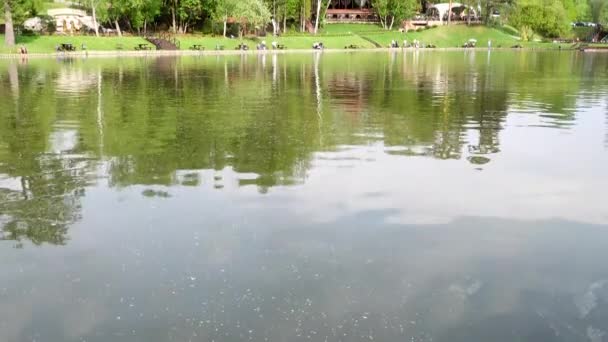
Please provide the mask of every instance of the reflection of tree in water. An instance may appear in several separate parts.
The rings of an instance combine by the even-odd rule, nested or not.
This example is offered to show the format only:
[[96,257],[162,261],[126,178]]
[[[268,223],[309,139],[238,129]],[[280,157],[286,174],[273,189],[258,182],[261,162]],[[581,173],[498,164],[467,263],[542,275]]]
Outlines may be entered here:
[[[219,66],[215,63],[196,67],[192,65],[175,65],[171,59],[152,64],[157,73],[149,74],[146,68],[126,71],[121,79],[132,81],[120,83],[116,74],[111,72],[104,74],[103,94],[112,92],[113,96],[104,96],[104,152],[109,158],[110,186],[127,186],[132,184],[195,185],[202,181],[181,180],[177,175],[179,170],[221,170],[229,166],[239,173],[253,173],[258,177],[239,180],[240,185],[255,184],[262,191],[277,184],[291,184],[303,179],[311,153],[315,148],[318,134],[317,115],[307,115],[306,102],[312,103],[312,94],[306,93],[310,79],[297,73],[288,78],[283,77],[284,69],[266,73],[249,65],[243,68],[243,59],[226,57]],[[89,129],[83,138],[83,146],[94,146],[98,138],[94,135],[95,130]],[[294,90],[302,93],[296,98],[285,94]],[[180,67],[178,78],[173,78],[173,69]],[[167,96],[166,89],[170,89],[171,96]],[[120,90],[113,89],[118,84]]]
[[[516,105],[531,97],[546,102],[554,102],[548,107],[567,112],[571,99],[554,99],[556,91],[575,92],[578,82],[554,86],[532,82],[526,73],[513,73],[520,61],[524,65],[539,63],[545,59],[517,61],[518,57],[486,66],[486,58],[469,58],[463,67],[462,60],[436,55],[416,56],[408,53],[376,58],[372,62],[355,56],[327,55],[315,61],[308,56],[273,57],[271,67],[258,57],[237,56],[208,59],[157,59],[104,69],[101,86],[103,115],[98,124],[94,115],[79,116],[80,152],[92,153],[108,160],[110,186],[128,186],[132,184],[193,186],[209,182],[199,179],[188,180],[178,175],[201,170],[222,170],[229,167],[236,171],[239,185],[256,185],[261,192],[275,185],[288,185],[303,181],[316,151],[331,150],[340,145],[363,145],[381,140],[389,153],[445,159],[465,159],[474,164],[481,165],[490,161],[489,155],[500,151],[499,135],[510,105]],[[560,67],[570,59],[539,67],[561,77]],[[83,96],[78,99],[80,107],[97,107],[96,99]]]
[[[72,150],[64,151],[66,155],[47,152],[53,146],[49,146],[51,127],[54,117],[54,98],[49,80],[40,76],[33,67],[22,70],[22,87],[19,87],[19,102],[4,101],[5,93],[0,92],[0,150],[0,239],[19,241],[18,247],[23,240],[29,240],[35,244],[49,243],[54,244],[64,244],[67,239],[69,225],[80,218],[80,199],[84,194],[86,168],[88,161],[81,157],[76,157]],[[47,83],[45,87],[30,88],[31,81]],[[40,110],[35,108],[48,108],[52,110]]]
[[[120,90],[114,90],[116,74],[111,71],[105,77],[104,92],[114,94],[104,99],[106,127],[105,150],[110,159],[110,181],[115,187],[136,184],[192,184],[175,176],[179,171],[232,168],[239,173],[254,174],[238,180],[239,185],[257,185],[261,192],[275,185],[297,183],[304,179],[314,151],[350,144],[359,145],[382,139],[386,147],[397,147],[387,153],[424,156],[442,159],[465,159],[476,165],[488,164],[491,154],[500,152],[500,134],[510,103],[520,101],[509,89],[515,89],[524,94],[536,94],[545,101],[555,91],[539,90],[521,73],[512,77],[511,72],[518,60],[510,59],[505,63],[490,64],[483,58],[468,56],[464,66],[461,59],[447,60],[436,55],[415,56],[403,54],[403,63],[395,56],[369,64],[355,58],[344,64],[345,56],[324,57],[320,70],[314,70],[313,60],[275,65],[268,69],[259,59],[248,60],[242,56],[192,62],[173,59],[158,60],[152,64],[152,73],[146,68],[129,69],[121,78],[130,82],[119,83]],[[326,112],[321,121],[317,112],[317,80],[325,96]],[[564,61],[541,67],[555,74]],[[563,110],[570,104],[566,101],[550,106]],[[576,81],[566,87],[575,89]],[[522,63],[538,63],[542,60]]]
[[[371,87],[378,90],[375,94],[374,105],[382,113],[384,122],[383,131],[385,146],[402,148],[388,150],[390,154],[428,156],[440,159],[461,159],[465,145],[469,154],[482,155],[499,152],[499,135],[507,110],[507,92],[493,89],[497,83],[504,86],[505,79],[498,79],[491,74],[500,70],[484,70],[482,66],[476,65],[475,59],[469,60],[470,66],[463,66],[460,62],[454,65],[448,60],[434,61],[430,55],[422,63],[415,55],[404,54],[400,73],[384,71],[384,81]],[[473,136],[478,136],[477,141],[471,141]]]
[[55,156],[40,156],[35,169],[28,170],[26,175],[20,177],[21,190],[17,192],[13,189],[0,189],[0,215],[5,218],[2,230],[2,240],[29,240],[36,244],[48,243],[55,244],[63,244],[67,241],[68,226],[80,218],[80,198],[83,197],[85,184],[83,175],[84,171],[77,165],[79,161],[62,159]]
[[337,104],[345,113],[360,114],[369,109],[369,101],[371,82],[367,82],[363,79],[363,75],[352,72],[353,73],[332,72],[330,77],[326,82],[328,94],[331,100]]
[[[478,139],[476,143],[469,141],[468,152],[473,156],[468,159],[472,164],[485,164],[490,160],[487,156],[482,158],[476,158],[484,155],[493,154],[500,152],[499,132],[503,129],[502,125],[507,115],[507,94],[502,91],[497,91],[493,89],[493,83],[497,80],[491,80],[491,73],[487,73],[486,77],[481,78],[479,86],[484,90],[476,93],[476,99],[472,104],[472,114],[469,120],[473,122],[478,133]],[[483,159],[486,162],[480,163]],[[506,81],[503,79],[501,83]]]

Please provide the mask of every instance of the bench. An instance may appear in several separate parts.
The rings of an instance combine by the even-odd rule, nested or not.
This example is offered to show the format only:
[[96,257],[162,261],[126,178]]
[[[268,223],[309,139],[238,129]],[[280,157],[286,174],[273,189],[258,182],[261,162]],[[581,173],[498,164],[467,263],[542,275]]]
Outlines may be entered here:
[[345,49],[357,49],[361,48],[357,45],[351,44],[347,46],[345,46]]
[[74,44],[68,43],[61,43],[57,48],[58,51],[76,51],[76,47],[72,45]]
[[141,51],[142,50],[152,50],[152,46],[151,46],[148,44],[137,44],[139,45],[135,46],[135,50]]
[[244,44],[242,43],[236,46],[235,50],[248,50],[249,48],[247,44]]
[[201,51],[205,49],[206,48],[199,44],[193,44],[190,48],[190,50],[194,50]]

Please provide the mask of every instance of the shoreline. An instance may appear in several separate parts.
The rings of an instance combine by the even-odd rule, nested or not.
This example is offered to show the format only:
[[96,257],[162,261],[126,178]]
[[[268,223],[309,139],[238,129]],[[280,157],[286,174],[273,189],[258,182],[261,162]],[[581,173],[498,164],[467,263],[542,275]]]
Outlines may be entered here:
[[[0,53],[0,59],[54,58],[105,58],[128,57],[152,57],[175,56],[222,56],[245,55],[286,54],[309,53],[345,53],[368,52],[402,52],[406,51],[411,52],[418,51],[427,52],[476,51],[474,52],[491,51],[581,51],[577,49],[563,49],[531,48],[493,48],[489,49],[484,47],[476,48],[455,48],[377,48],[355,49],[326,49],[322,50],[306,49],[266,50],[204,50],[200,51],[186,50],[159,50],[137,51],[89,51],[41,53],[31,53],[26,55],[22,55],[18,53]],[[589,48],[582,51],[591,52],[608,52],[608,49],[594,48]]]

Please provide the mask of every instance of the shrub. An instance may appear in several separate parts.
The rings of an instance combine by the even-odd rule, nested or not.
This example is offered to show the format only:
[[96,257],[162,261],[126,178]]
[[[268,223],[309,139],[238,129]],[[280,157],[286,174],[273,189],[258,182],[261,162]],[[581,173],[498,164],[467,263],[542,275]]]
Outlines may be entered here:
[[514,36],[519,36],[520,34],[520,32],[515,28],[511,26],[507,25],[504,25],[499,27],[499,29],[505,33]]
[[532,29],[528,26],[525,25],[520,28],[520,36],[523,41],[529,41],[533,39],[534,33]]
[[514,26],[520,29],[523,38],[522,30],[531,30],[547,37],[558,37],[564,35],[569,29],[568,20],[563,5],[559,2],[555,2],[547,6],[535,5],[537,4],[518,6],[510,18],[510,23]]
[[46,15],[41,17],[43,29],[43,32],[45,32],[49,34],[53,34],[57,31],[56,22],[54,18],[50,16]]

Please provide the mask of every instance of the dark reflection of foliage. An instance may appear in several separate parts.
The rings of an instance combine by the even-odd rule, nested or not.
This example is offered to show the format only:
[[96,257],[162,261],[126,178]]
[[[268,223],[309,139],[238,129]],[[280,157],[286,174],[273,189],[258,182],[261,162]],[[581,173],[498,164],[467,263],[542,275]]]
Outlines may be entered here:
[[[360,145],[382,142],[389,154],[447,159],[466,159],[477,166],[490,162],[491,155],[500,152],[500,134],[509,109],[534,107],[548,126],[567,128],[574,120],[575,95],[602,85],[593,75],[605,71],[605,59],[601,56],[542,53],[523,53],[471,54],[458,52],[435,54],[354,55],[328,54],[316,60],[310,55],[277,56],[241,56],[210,58],[180,58],[71,61],[67,64],[32,60],[26,68],[7,61],[8,72],[0,76],[0,179],[17,179],[21,190],[0,188],[0,222],[3,239],[30,240],[36,243],[66,243],[68,226],[79,219],[81,198],[93,163],[83,156],[107,160],[110,186],[123,187],[135,184],[196,186],[207,183],[217,189],[225,187],[223,179],[202,179],[199,170],[231,168],[239,174],[239,186],[256,186],[260,192],[267,192],[274,186],[304,182],[315,152],[339,149],[342,145]],[[76,123],[77,144],[72,151],[49,153],[49,142],[55,123],[62,120]],[[168,193],[150,188],[142,192],[143,196],[166,197]]]
[[21,192],[4,189],[0,192],[0,215],[6,217],[7,221],[3,227],[2,239],[21,241],[25,239],[29,240],[35,244],[49,243],[54,244],[64,244],[67,239],[67,232],[69,225],[80,219],[80,198],[84,196],[85,175],[83,170],[76,160],[64,160],[57,158],[45,160],[40,160],[40,167],[29,175],[21,176]]
[[486,157],[480,156],[471,156],[466,159],[472,164],[479,165],[483,165],[489,163],[490,161],[490,159]]
[[[500,152],[500,133],[510,108],[529,108],[532,103],[550,126],[567,127],[574,119],[575,95],[594,78],[586,77],[604,67],[600,57],[547,53],[456,53],[430,54],[399,53],[376,56],[331,54],[320,57],[318,63],[309,55],[277,56],[240,56],[209,58],[177,58],[72,61],[70,65],[31,62],[29,67],[20,69],[19,84],[15,84],[15,77],[2,78],[1,101],[0,172],[11,177],[33,177],[49,168],[40,158],[48,149],[48,139],[56,119],[78,122],[78,142],[74,155],[88,155],[107,160],[110,186],[123,187],[135,184],[196,186],[206,183],[222,189],[223,181],[201,179],[200,170],[231,168],[244,176],[237,181],[240,186],[255,186],[264,193],[274,186],[300,183],[305,180],[314,152],[332,150],[344,145],[358,145],[380,142],[394,155],[467,160],[474,164],[488,163],[492,154]],[[77,81],[79,96],[65,96],[55,84],[66,77]],[[82,185],[73,184],[54,190],[54,197],[68,194]],[[71,174],[73,183],[85,176]],[[67,157],[53,156],[64,163]],[[103,80],[98,89],[97,78]]]
[[[66,155],[48,153],[49,134],[57,114],[54,110],[54,95],[49,84],[50,80],[33,68],[20,69],[18,78],[11,79],[12,92],[8,94],[1,92],[0,119],[0,178],[18,180],[18,191],[14,186],[10,188],[0,188],[0,239],[18,241],[18,247],[22,246],[22,241],[28,240],[37,245],[45,243],[56,244],[65,244],[68,238],[68,227],[80,218],[80,199],[84,196],[89,160],[80,156],[74,151],[65,151]],[[36,79],[40,84],[32,84],[31,79]]]
[[150,197],[168,198],[172,196],[168,193],[169,192],[164,191],[149,189],[147,189],[142,192],[142,196],[152,198]]

